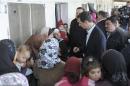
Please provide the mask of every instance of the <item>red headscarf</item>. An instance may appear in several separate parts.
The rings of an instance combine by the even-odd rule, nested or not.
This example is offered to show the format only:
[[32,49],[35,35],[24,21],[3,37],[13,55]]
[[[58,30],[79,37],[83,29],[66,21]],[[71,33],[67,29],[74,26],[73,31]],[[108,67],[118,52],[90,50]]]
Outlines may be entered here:
[[69,58],[66,63],[65,68],[65,72],[69,72],[80,73],[80,62],[79,58],[73,56]]
[[57,28],[61,27],[60,26],[60,25],[64,25],[63,21],[62,20],[61,18],[57,23]]

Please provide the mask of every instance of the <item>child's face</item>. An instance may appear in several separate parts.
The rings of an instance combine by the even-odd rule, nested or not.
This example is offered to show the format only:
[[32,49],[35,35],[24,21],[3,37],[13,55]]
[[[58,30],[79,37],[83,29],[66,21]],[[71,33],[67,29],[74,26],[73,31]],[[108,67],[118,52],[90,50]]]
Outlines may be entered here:
[[101,69],[99,68],[95,68],[90,70],[88,75],[90,79],[91,79],[95,81],[99,80],[101,77]]
[[21,63],[25,63],[27,60],[27,58],[28,60],[30,56],[30,52],[28,51],[24,52],[18,53],[19,54],[17,60],[17,61]]

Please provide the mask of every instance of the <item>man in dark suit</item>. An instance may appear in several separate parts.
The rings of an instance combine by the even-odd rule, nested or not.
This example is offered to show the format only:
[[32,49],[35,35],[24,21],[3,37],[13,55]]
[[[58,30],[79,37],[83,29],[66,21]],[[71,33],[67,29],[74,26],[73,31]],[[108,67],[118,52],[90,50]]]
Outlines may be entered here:
[[106,37],[105,23],[105,19],[108,17],[108,13],[104,11],[99,11],[97,14],[97,22],[96,26],[98,26],[103,32]]
[[73,55],[78,57],[82,57],[82,51],[81,50],[83,49],[81,49],[85,38],[86,36],[85,37],[86,31],[82,29],[83,28],[79,26],[78,19],[78,15],[84,11],[85,10],[81,7],[78,7],[76,10],[76,18],[71,21],[70,29],[69,34],[69,38],[70,52],[70,56],[74,56]]
[[124,48],[127,43],[127,37],[126,32],[124,32],[121,28],[120,29],[118,25],[117,27],[117,24],[118,20],[116,16],[112,16],[108,18],[107,17],[105,24],[106,29],[108,37],[107,35],[107,46],[106,44],[107,49],[114,49],[118,51],[120,51]]
[[101,55],[106,49],[106,39],[102,31],[93,23],[92,18],[89,12],[82,12],[79,17],[79,22],[80,26],[88,32],[88,34],[86,36],[86,41],[85,39],[86,43],[84,50],[85,49],[84,51],[85,57],[88,56],[93,56],[100,61],[101,59],[100,60]]

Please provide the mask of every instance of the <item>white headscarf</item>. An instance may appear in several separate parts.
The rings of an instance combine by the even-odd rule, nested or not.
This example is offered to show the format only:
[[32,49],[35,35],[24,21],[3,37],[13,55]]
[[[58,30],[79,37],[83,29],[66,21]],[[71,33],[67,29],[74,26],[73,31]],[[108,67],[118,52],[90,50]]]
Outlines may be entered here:
[[0,86],[29,86],[28,81],[26,77],[20,73],[6,73],[8,74],[4,74],[0,76]]

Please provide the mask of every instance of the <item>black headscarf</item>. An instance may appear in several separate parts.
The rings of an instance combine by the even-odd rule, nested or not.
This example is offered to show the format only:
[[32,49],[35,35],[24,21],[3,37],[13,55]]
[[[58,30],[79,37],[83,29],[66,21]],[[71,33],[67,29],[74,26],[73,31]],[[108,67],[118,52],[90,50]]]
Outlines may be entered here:
[[6,46],[7,46],[8,53],[12,61],[13,61],[16,50],[16,47],[13,41],[9,39],[3,39],[5,40],[1,40],[0,43]]
[[[7,45],[2,43],[1,41],[0,44],[0,75],[7,73],[14,72],[19,72],[17,68],[13,63],[13,62],[11,58],[14,58],[14,55],[9,52],[11,48],[7,46]],[[15,53],[14,51],[13,53]],[[13,55],[13,56],[12,57],[12,55]]]
[[119,52],[115,50],[112,49],[108,50],[103,54],[102,59],[102,64],[104,69],[106,73],[107,74],[105,74],[107,79],[111,81],[109,82],[112,82],[113,86],[128,86],[128,79],[127,74],[126,63],[123,56],[120,52]]
[[121,50],[123,51],[121,51],[124,56],[127,66],[127,71],[129,79],[130,77],[130,43],[128,46],[123,49]]
[[56,28],[50,28],[48,33],[48,37],[51,33],[53,33]]

